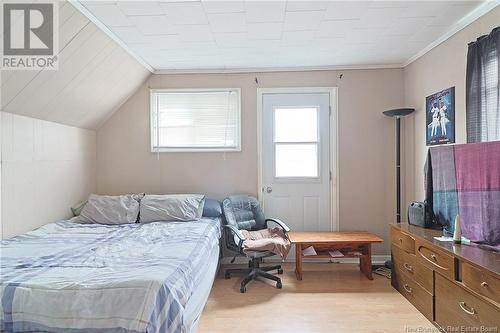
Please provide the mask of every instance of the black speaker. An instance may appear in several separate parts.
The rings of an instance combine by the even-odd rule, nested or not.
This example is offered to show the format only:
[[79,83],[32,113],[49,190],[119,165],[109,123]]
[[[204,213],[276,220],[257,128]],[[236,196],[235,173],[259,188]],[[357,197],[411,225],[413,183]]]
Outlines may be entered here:
[[432,216],[429,205],[425,202],[411,202],[408,208],[408,223],[414,225],[426,228],[432,228],[433,226],[432,220]]

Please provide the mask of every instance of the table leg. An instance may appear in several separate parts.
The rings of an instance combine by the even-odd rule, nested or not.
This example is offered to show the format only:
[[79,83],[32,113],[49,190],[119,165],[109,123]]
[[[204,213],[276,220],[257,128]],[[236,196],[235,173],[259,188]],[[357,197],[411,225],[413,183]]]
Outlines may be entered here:
[[373,280],[372,272],[371,251],[371,244],[367,244],[366,246],[366,250],[360,258],[360,269],[361,271],[368,279]]
[[296,277],[298,280],[302,280],[302,245],[300,244],[295,244],[296,254],[296,270],[295,268]]

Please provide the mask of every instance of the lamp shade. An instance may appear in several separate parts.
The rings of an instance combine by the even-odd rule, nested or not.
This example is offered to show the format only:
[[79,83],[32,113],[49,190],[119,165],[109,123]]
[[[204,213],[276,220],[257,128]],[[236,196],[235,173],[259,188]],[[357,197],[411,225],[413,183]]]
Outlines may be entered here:
[[408,115],[415,111],[415,109],[411,108],[397,108],[399,109],[394,109],[388,110],[383,112],[384,115],[391,117],[400,117]]

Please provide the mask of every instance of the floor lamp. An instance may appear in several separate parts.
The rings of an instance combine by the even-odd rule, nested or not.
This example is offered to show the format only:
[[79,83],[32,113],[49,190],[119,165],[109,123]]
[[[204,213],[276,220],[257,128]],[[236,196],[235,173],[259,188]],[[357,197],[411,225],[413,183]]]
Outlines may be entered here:
[[[401,118],[412,113],[416,110],[412,108],[398,108],[400,109],[395,109],[384,111],[383,114],[390,117],[395,118],[396,122],[396,222],[399,223],[401,222],[401,168],[400,162],[401,154],[401,146],[400,142],[401,134],[400,132]],[[385,262],[385,267],[392,268],[392,263],[390,260]]]
[[401,117],[408,115],[415,111],[413,108],[401,108],[397,109],[394,109],[382,112],[385,115],[396,119],[396,222],[399,223],[401,222],[401,183],[400,160],[401,154],[400,139],[401,135],[400,131]]

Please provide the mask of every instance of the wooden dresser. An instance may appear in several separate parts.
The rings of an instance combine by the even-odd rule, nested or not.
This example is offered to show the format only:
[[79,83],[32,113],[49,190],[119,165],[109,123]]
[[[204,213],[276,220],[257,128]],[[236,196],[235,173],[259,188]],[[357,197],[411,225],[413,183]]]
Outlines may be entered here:
[[442,242],[435,240],[433,236],[441,236],[443,232],[405,224],[391,224],[391,247],[393,267],[392,272],[392,285],[423,314],[440,329],[446,332],[500,332],[500,254],[480,248],[476,245],[458,245],[451,242]]

